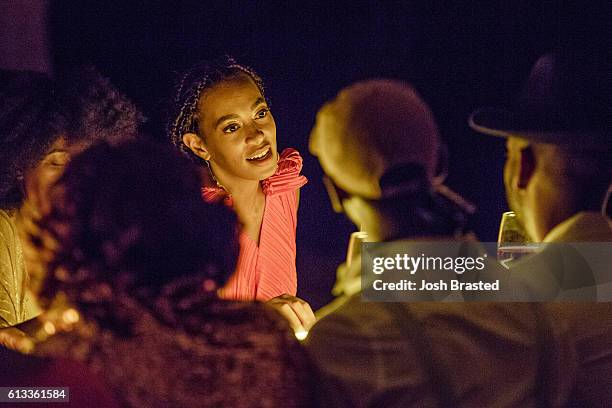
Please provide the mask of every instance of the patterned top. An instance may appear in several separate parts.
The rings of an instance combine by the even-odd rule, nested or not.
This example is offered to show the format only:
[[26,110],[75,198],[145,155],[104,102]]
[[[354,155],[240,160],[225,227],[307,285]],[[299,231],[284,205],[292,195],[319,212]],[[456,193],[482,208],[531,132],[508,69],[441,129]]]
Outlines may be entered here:
[[[37,345],[36,352],[40,356],[68,358],[85,363],[91,371],[107,383],[123,407],[306,407],[312,390],[308,387],[312,378],[306,355],[282,318],[263,304],[251,302],[233,302],[200,297],[192,291],[179,297],[152,302],[159,308],[155,311],[124,295],[111,305],[102,305],[105,318],[87,317],[88,309],[82,309],[85,316],[71,331],[58,334]],[[131,330],[120,330],[127,318]],[[100,315],[100,307],[88,311]]]
[[10,216],[6,211],[0,209],[0,328],[13,326],[28,320],[38,315],[40,311],[31,293],[27,288],[28,281],[21,243],[17,233],[14,217]]
[[[240,253],[235,272],[220,293],[221,298],[232,300],[255,300],[266,301],[283,294],[297,295],[297,280],[295,260],[296,254],[296,235],[298,200],[296,190],[308,182],[305,176],[300,175],[302,164],[302,158],[296,150],[289,148],[283,151],[279,159],[277,172],[261,182],[266,199],[260,235],[259,246],[244,232],[239,233]],[[226,205],[232,206],[231,198],[224,189],[216,187],[204,187],[202,191],[204,199],[209,202],[215,202],[223,199]]]

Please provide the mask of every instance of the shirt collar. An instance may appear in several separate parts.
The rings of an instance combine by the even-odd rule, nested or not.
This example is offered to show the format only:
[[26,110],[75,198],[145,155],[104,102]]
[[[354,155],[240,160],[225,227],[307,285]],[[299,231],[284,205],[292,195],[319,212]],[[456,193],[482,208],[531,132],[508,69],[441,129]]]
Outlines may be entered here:
[[598,212],[579,212],[556,226],[545,236],[543,242],[608,242],[612,241],[612,234],[611,221]]

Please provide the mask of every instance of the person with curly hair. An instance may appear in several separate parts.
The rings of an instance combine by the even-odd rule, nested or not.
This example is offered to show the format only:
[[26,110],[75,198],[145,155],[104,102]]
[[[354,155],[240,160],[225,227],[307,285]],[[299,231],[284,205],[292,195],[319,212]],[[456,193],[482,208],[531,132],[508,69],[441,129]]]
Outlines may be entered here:
[[[52,168],[56,163],[51,147],[62,132],[65,126],[64,118],[60,113],[53,82],[43,74],[27,71],[10,71],[2,70],[0,74],[0,328],[6,328],[33,318],[40,312],[33,297],[29,291],[22,246],[18,234],[17,218],[19,210],[25,200],[27,180],[33,169],[47,167]],[[15,332],[11,342],[11,332],[2,331],[0,335],[1,342],[17,348],[28,347],[28,343]]]
[[290,148],[277,152],[276,125],[265,94],[262,80],[252,69],[239,64],[230,57],[213,63],[203,62],[195,65],[184,74],[177,88],[174,113],[168,127],[168,133],[172,142],[184,153],[207,170],[207,179],[202,191],[205,200],[210,202],[222,200],[235,211],[241,224],[240,243],[241,250],[236,270],[226,286],[219,291],[223,298],[238,300],[257,300],[269,302],[288,318],[294,329],[303,333],[314,323],[314,315],[308,303],[296,297],[297,277],[295,264],[297,216],[300,188],[308,181],[300,173],[303,160],[296,150]]
[[[235,215],[221,204],[208,204],[201,199],[199,169],[168,146],[138,141],[115,147],[103,144],[92,147],[71,161],[62,177],[50,190],[51,205],[43,214],[37,241],[49,271],[44,286],[44,298],[49,299],[61,292],[81,316],[72,331],[55,335],[36,348],[43,355],[66,355],[85,363],[109,384],[122,406],[137,407],[177,406],[286,407],[307,406],[309,373],[306,357],[284,320],[262,303],[226,301],[218,298],[216,289],[224,284],[234,269],[239,249]],[[151,191],[155,191],[155,200],[151,202]]]
[[64,131],[56,134],[55,141],[47,153],[51,166],[36,166],[26,179],[26,191],[28,200],[39,206],[43,204],[46,190],[62,173],[65,166],[70,159],[84,149],[99,141],[106,141],[112,144],[117,144],[137,137],[139,124],[145,119],[132,103],[123,95],[105,78],[91,66],[77,68],[66,73],[57,79],[57,101],[61,113],[65,119]]
[[107,140],[116,143],[135,136],[142,117],[130,102],[92,68],[84,68],[75,71],[64,80],[54,81],[43,74],[26,71],[0,71],[0,328],[10,328],[0,334],[1,343],[26,350],[31,346],[23,336],[12,327],[33,318],[40,312],[32,292],[36,292],[41,273],[35,261],[36,257],[28,247],[23,245],[20,237],[30,226],[25,223],[23,215],[27,213],[37,214],[47,204],[46,191],[61,175],[70,158],[88,146],[99,140]]

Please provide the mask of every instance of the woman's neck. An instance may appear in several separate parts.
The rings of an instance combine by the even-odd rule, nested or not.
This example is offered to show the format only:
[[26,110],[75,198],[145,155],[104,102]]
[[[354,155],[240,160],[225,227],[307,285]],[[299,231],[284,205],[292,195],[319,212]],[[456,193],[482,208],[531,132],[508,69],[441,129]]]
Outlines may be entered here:
[[256,199],[263,197],[263,190],[259,181],[260,180],[249,180],[237,177],[224,173],[221,169],[213,168],[210,173],[207,182],[207,184],[217,185],[229,193],[232,197],[233,206],[236,211],[245,208],[252,207],[255,202],[260,201]]
[[225,186],[226,189],[232,197],[233,205],[236,212],[240,215],[245,211],[250,212],[257,209],[264,196],[263,190],[259,181],[250,181],[247,183],[235,183]]
[[234,205],[244,203],[251,203],[259,196],[264,193],[261,184],[258,180],[248,180],[223,174],[219,171],[217,171],[207,180],[207,184],[216,185],[222,188],[230,194],[234,203]]
[[232,206],[238,217],[242,226],[243,231],[255,242],[259,244],[260,233],[265,205],[265,195],[261,183],[257,180],[249,180],[231,176],[213,169],[216,183],[226,190],[232,197]]

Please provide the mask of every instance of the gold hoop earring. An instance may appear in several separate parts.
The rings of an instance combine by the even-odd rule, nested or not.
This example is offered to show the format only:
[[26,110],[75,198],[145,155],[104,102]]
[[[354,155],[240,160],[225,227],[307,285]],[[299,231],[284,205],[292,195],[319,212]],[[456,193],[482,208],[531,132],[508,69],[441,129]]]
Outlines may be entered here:
[[213,180],[218,188],[220,188],[226,191],[228,190],[222,185],[219,182],[215,176],[213,172],[210,164],[208,160],[204,160],[205,163],[208,169],[210,175]]

